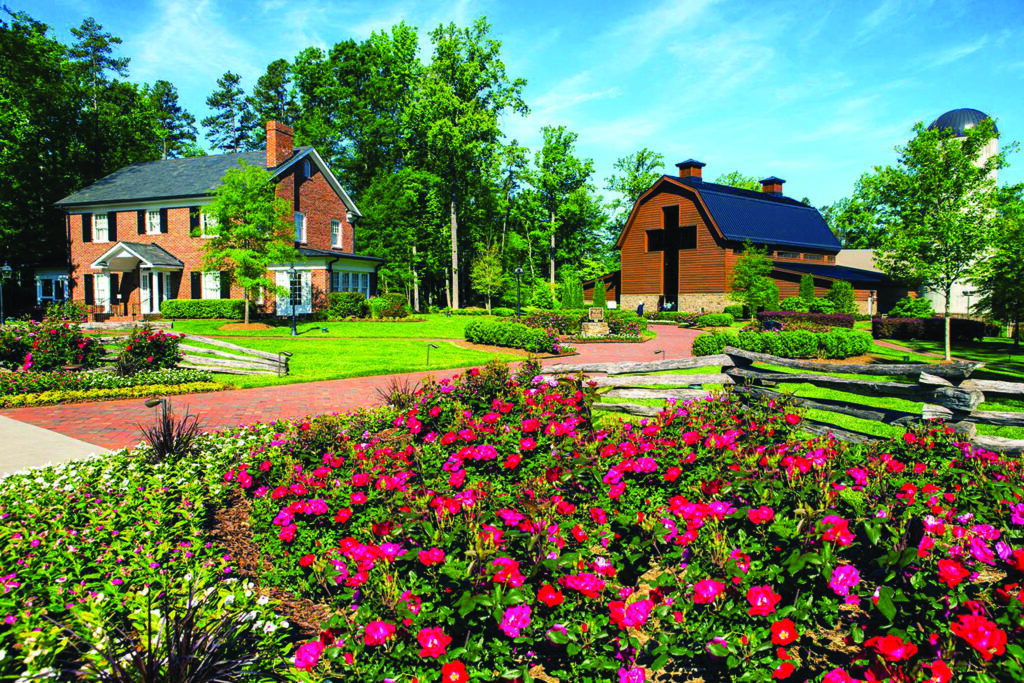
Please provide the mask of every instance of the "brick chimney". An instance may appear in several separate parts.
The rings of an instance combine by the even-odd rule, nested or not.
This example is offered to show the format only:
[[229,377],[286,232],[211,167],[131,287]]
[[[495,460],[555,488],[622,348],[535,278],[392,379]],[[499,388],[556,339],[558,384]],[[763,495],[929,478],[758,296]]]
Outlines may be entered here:
[[268,168],[275,168],[289,159],[293,152],[293,140],[294,136],[292,128],[282,123],[275,121],[266,121],[266,164]]
[[780,178],[774,176],[770,176],[761,180],[762,190],[763,193],[772,194],[772,195],[781,196],[783,191],[782,186],[786,181]]
[[692,178],[699,182],[702,181],[702,169],[706,164],[693,159],[689,159],[685,161],[675,164],[679,170],[679,178]]

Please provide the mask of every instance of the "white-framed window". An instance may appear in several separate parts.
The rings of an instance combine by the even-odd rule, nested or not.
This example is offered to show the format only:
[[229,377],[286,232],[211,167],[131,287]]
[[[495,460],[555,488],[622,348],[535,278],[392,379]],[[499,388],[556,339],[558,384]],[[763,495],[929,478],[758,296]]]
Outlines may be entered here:
[[296,211],[294,214],[295,230],[295,241],[301,243],[306,243],[306,217],[305,213]]
[[289,304],[297,308],[303,306],[303,272],[297,271],[290,274],[289,281]]
[[333,292],[362,292],[368,299],[370,295],[369,287],[370,283],[370,277],[369,273],[363,273],[340,271],[333,271],[331,275],[331,288]]
[[218,225],[216,217],[201,210],[200,215],[200,223],[201,237],[206,238],[210,238],[216,236],[218,232],[217,229]]
[[107,214],[95,214],[93,217],[93,242],[108,242],[109,228]]
[[304,161],[303,168],[303,179],[307,179],[311,177],[311,167],[310,162],[308,159]]
[[94,277],[94,284],[95,304],[102,312],[109,312],[110,308],[110,277],[106,274],[99,274]]
[[147,234],[151,235],[160,234],[161,232],[161,212],[158,210],[147,210],[146,219],[146,228]]
[[332,219],[331,222],[331,245],[338,248],[342,247],[343,241],[342,223],[340,220]]
[[203,299],[221,299],[221,271],[203,272],[203,290],[202,295]]

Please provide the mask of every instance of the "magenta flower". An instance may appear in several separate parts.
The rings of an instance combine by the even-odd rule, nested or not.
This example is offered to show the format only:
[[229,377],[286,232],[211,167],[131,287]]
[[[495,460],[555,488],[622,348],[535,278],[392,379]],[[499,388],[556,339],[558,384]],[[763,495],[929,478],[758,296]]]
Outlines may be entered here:
[[365,626],[364,633],[364,641],[366,645],[371,646],[381,645],[395,633],[395,626],[387,622],[376,620],[370,622]]
[[531,622],[530,616],[531,612],[530,606],[526,605],[521,605],[506,609],[501,623],[499,627],[507,636],[514,638],[519,637],[521,629],[528,627]]
[[840,565],[834,570],[828,585],[830,586],[837,595],[845,597],[850,595],[851,589],[861,582],[859,572],[855,567],[848,565]]
[[710,604],[725,590],[725,584],[719,581],[712,579],[703,579],[695,584],[694,602],[697,604]]
[[318,640],[302,644],[298,649],[295,655],[294,663],[296,667],[302,670],[309,671],[317,664],[324,649],[323,644]]
[[618,672],[619,676],[619,683],[644,683],[646,679],[646,670],[640,667],[634,668],[620,668]]

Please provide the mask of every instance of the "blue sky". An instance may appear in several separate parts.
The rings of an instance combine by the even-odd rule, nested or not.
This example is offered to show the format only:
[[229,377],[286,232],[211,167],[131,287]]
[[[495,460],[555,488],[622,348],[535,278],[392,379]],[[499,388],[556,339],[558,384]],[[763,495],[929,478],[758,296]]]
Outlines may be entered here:
[[[775,175],[787,179],[786,193],[821,206],[848,194],[859,174],[895,160],[894,146],[905,142],[915,121],[929,122],[948,109],[971,106],[996,117],[1004,143],[1024,138],[1024,2],[1017,0],[927,2],[907,0],[776,2],[681,0],[643,2],[473,1],[431,3],[409,0],[46,0],[31,2],[7,1],[52,26],[63,41],[70,41],[69,29],[90,15],[124,40],[122,54],[131,57],[131,76],[136,81],[170,80],[178,86],[185,105],[200,119],[207,114],[204,101],[225,69],[239,72],[249,87],[273,58],[289,58],[308,45],[326,47],[350,37],[360,39],[403,20],[420,28],[422,46],[429,48],[425,33],[442,22],[468,23],[485,14],[502,44],[508,74],[527,78],[526,98],[532,114],[505,122],[509,135],[536,149],[541,125],[563,124],[579,134],[580,154],[595,160],[597,185],[602,188],[615,160],[645,145],[664,154],[669,174],[675,162],[692,157],[705,162],[706,179],[734,169],[760,177]],[[999,181],[1024,181],[1024,157],[1017,155]]]

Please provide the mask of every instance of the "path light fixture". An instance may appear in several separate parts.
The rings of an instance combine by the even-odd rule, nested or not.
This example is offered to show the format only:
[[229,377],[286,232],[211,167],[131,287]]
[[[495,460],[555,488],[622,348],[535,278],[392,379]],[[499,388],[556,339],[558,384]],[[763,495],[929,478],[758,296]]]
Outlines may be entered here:
[[[291,336],[297,336],[296,317],[296,307],[292,290],[292,284],[297,274],[297,271],[293,262],[288,269],[289,277],[289,290],[288,294],[291,311]],[[301,283],[300,285],[300,297],[301,295]]]
[[971,314],[971,307],[970,302],[971,296],[976,294],[976,292],[971,290],[965,290],[964,293],[967,298],[967,312],[968,318]]
[[437,349],[440,347],[436,344],[432,343],[428,343],[427,348],[427,358],[426,365],[429,366],[430,358],[430,348]]
[[0,269],[0,325],[4,324],[5,317],[3,307],[3,285],[13,272],[13,268],[6,261]]
[[517,319],[521,317],[521,277],[524,271],[523,271],[522,267],[517,267],[515,271],[516,280],[517,288],[517,298],[516,315]]
[[164,422],[167,418],[167,398],[152,398],[144,402],[145,407],[150,408],[154,408],[161,405],[161,417]]
[[661,354],[662,356],[661,360],[665,360],[665,351],[663,350],[656,350],[655,349],[654,354],[655,355]]
[[328,332],[328,328],[326,327],[321,327],[321,331],[323,334],[327,334]]

